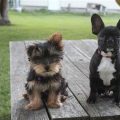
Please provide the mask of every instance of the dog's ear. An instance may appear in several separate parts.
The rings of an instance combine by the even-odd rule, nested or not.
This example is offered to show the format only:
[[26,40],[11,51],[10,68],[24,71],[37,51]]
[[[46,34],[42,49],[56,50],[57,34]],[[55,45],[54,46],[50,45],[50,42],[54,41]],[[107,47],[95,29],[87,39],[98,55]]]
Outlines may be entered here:
[[33,45],[30,45],[27,49],[27,55],[30,57],[35,55],[36,56],[40,56],[41,50],[38,46],[37,44]]
[[117,27],[120,31],[120,19],[117,24]]
[[91,18],[92,29],[92,33],[96,35],[104,28],[104,23],[101,18],[98,14],[93,14]]
[[57,32],[53,34],[49,37],[48,42],[50,42],[54,44],[59,50],[63,50],[62,38],[62,34],[58,32]]

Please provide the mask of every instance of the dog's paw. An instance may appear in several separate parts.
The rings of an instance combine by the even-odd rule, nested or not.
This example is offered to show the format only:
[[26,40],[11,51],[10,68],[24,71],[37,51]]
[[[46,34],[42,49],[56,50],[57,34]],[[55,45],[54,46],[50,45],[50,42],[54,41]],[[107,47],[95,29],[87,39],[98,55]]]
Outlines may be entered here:
[[119,107],[120,107],[120,102],[119,101],[114,99],[113,102],[115,104]]
[[31,107],[33,107],[29,104],[25,106],[24,109],[27,110],[31,110]]
[[51,108],[60,108],[63,104],[60,102],[56,103],[48,103],[47,106]]
[[37,110],[41,108],[41,106],[39,105],[29,104],[24,107],[26,111],[27,110]]
[[115,104],[118,105],[116,106],[120,107],[120,103],[119,102]]
[[120,102],[116,102],[114,101],[115,104],[119,107],[120,107]]
[[23,108],[26,110],[32,110],[33,108],[34,107],[30,104],[27,105]]
[[87,99],[87,103],[91,104],[95,104],[96,100],[96,98],[94,97],[90,97]]
[[66,96],[62,95],[61,98],[61,102],[65,102],[68,97],[69,96]]
[[60,102],[58,103],[57,104],[58,109],[60,106],[61,108],[63,104]]

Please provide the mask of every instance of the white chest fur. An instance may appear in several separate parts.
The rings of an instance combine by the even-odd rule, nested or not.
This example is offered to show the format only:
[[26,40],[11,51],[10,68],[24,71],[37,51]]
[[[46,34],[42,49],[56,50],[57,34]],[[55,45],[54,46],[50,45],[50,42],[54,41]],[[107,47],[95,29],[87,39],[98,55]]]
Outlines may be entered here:
[[112,79],[114,78],[113,74],[116,70],[115,69],[114,63],[113,65],[111,58],[103,57],[102,58],[100,64],[98,67],[98,70],[97,70],[99,73],[100,77],[103,81],[104,85],[109,86]]

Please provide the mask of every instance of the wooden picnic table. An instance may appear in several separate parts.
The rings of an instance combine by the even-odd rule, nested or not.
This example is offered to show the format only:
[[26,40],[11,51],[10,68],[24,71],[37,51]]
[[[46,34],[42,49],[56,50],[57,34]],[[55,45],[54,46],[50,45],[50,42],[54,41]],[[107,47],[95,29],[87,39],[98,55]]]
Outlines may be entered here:
[[40,42],[41,41],[36,41],[14,42],[10,42],[10,69],[11,91],[11,120],[120,120],[120,108],[113,104],[111,99],[109,98],[98,98],[98,99],[96,104],[87,104],[86,101],[87,97],[88,99],[90,89],[89,86],[89,63],[92,55],[97,47],[97,42],[94,40],[66,40],[68,41],[64,41],[65,47],[64,51],[65,55],[64,56],[62,72],[64,77],[65,77],[69,84],[68,93],[69,93],[69,97],[61,108],[55,109],[47,108],[45,105],[42,109],[35,111],[28,111],[24,109],[24,105],[28,102],[27,101],[23,99],[22,94],[25,92],[24,87],[26,80],[27,75],[29,68],[29,64],[28,59],[26,53],[26,48],[27,46],[36,42]]

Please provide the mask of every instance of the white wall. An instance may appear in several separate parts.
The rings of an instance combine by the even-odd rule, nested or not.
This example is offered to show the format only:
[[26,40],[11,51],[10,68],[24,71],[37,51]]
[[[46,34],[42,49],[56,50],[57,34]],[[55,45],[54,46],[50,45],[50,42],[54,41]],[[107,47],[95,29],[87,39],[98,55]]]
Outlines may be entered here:
[[[103,5],[107,7],[107,9],[119,9],[120,11],[120,6],[118,6],[116,2],[114,1],[116,0],[59,0],[60,2],[60,6],[63,7],[67,7],[69,3],[70,5],[71,3],[71,7],[80,8],[86,8],[87,3],[98,3]],[[21,5],[28,6],[48,6],[48,0],[21,0]]]
[[60,4],[60,0],[48,0],[48,10],[60,10],[61,9]]
[[85,8],[87,3],[86,0],[59,0],[62,2],[60,2],[62,7],[67,7],[68,5],[69,3],[71,7],[81,8]]
[[48,0],[21,0],[20,4],[23,6],[47,6],[48,4]]
[[104,5],[106,7],[108,8],[106,9],[120,9],[120,5],[119,7],[116,2],[114,1],[116,0],[60,0],[61,2],[61,6],[67,7],[69,3],[70,5],[71,3],[71,7],[84,8],[86,8],[88,2],[89,3],[98,3]]

